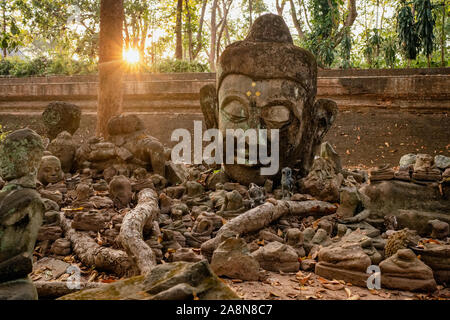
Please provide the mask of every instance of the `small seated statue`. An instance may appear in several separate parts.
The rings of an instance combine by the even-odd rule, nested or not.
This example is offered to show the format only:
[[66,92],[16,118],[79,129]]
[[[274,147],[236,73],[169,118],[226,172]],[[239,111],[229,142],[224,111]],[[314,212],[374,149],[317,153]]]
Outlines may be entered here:
[[253,183],[251,183],[249,187],[249,191],[248,192],[250,199],[250,208],[254,208],[264,203],[265,199],[265,189],[262,187],[260,187]]
[[0,300],[18,299],[25,300],[37,299],[37,293],[32,281],[27,277],[32,270],[32,256],[39,229],[42,223],[45,206],[39,194],[36,190],[36,175],[43,153],[44,148],[41,137],[32,130],[27,128],[15,131],[7,136],[0,146],[0,176],[7,182],[0,192]]
[[231,218],[236,216],[246,211],[246,206],[245,208],[244,203],[242,195],[236,190],[232,190],[234,191],[227,192],[222,207],[217,213],[219,215],[227,218]]

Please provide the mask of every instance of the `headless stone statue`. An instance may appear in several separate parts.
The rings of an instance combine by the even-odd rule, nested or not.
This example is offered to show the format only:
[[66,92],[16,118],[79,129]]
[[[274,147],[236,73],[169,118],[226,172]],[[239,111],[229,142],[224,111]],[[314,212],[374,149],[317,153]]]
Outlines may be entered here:
[[225,173],[234,180],[246,185],[253,183],[263,185],[266,179],[280,178],[281,168],[288,167],[299,169],[299,174],[304,177],[308,172],[317,148],[337,116],[337,104],[330,100],[315,100],[317,89],[317,64],[313,55],[305,49],[295,46],[288,28],[282,17],[272,14],[266,14],[256,19],[245,40],[236,42],[227,47],[218,61],[216,87],[209,85],[202,88],[200,92],[200,101],[207,128],[218,128],[225,138],[227,129],[279,129],[279,171],[273,176],[260,176],[261,164],[224,164]]
[[9,134],[0,146],[0,174],[6,183],[0,193],[0,299],[37,299],[37,293],[32,281],[27,277],[32,270],[32,255],[39,228],[42,222],[45,207],[36,189],[36,174],[43,152],[42,138],[30,129],[22,129]]

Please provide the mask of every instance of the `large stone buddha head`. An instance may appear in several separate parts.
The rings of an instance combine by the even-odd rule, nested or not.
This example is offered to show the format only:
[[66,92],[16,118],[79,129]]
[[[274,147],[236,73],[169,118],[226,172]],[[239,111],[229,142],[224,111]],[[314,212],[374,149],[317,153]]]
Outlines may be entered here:
[[267,129],[268,145],[270,144],[271,130],[279,129],[279,169],[276,175],[268,176],[260,176],[261,164],[252,165],[244,164],[224,164],[225,172],[233,179],[243,184],[256,183],[262,185],[267,178],[278,178],[283,167],[297,168],[302,176],[308,173],[317,147],[337,116],[337,105],[331,100],[315,100],[317,89],[317,65],[314,56],[306,50],[294,45],[289,29],[281,16],[267,13],[256,20],[245,40],[236,42],[227,47],[218,61],[216,79],[216,88],[210,85],[202,88],[200,93],[202,109],[207,128],[218,128],[224,137],[227,129]]

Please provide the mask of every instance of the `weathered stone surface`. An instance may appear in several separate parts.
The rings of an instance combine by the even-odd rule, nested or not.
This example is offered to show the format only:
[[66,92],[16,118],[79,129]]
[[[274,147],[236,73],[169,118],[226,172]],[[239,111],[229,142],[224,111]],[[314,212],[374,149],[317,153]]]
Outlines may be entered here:
[[116,207],[121,208],[128,207],[132,199],[132,189],[131,184],[128,178],[122,175],[113,177],[109,185],[109,192],[110,196],[114,203]]
[[237,295],[228,287],[213,273],[206,260],[195,263],[178,262],[159,265],[152,270],[147,276],[140,276],[119,281],[108,285],[103,288],[85,290],[61,297],[60,300],[127,300],[131,299],[142,300],[148,300],[157,298],[194,300],[194,295],[201,300],[216,300],[239,299]]
[[313,163],[309,173],[302,181],[302,191],[311,195],[322,201],[335,202],[339,202],[339,189],[343,181],[343,177],[342,174],[336,172],[334,165],[331,161],[320,158],[316,158]]
[[171,262],[176,262],[180,261],[189,262],[198,262],[204,259],[205,258],[201,255],[196,253],[190,248],[181,248],[172,254],[171,258]]
[[360,245],[356,243],[345,243],[338,246],[333,246],[322,248],[319,252],[318,257],[318,261],[322,264],[341,269],[351,270],[361,272],[366,272],[367,267],[371,265],[371,261],[369,256],[365,253]]
[[65,262],[54,258],[44,257],[34,264],[33,269],[34,272],[41,271],[46,271],[42,273],[43,279],[41,280],[55,280],[65,273],[67,272],[67,268],[71,265]]
[[[258,128],[261,123],[277,123],[277,128],[285,126],[287,130],[280,131],[280,169],[274,176],[279,178],[281,168],[299,166],[301,176],[306,176],[312,163],[315,152],[322,139],[336,118],[337,110],[336,104],[329,100],[315,100],[317,81],[317,63],[311,53],[294,45],[288,28],[282,17],[272,14],[268,14],[258,17],[245,40],[236,42],[226,48],[219,59],[217,67],[217,91],[206,89],[201,91],[201,105],[209,126],[216,125],[226,137],[226,129],[235,127],[238,122],[246,128]],[[261,185],[270,177],[260,175],[260,166],[246,166],[235,164],[225,164],[225,171],[231,178],[248,186],[251,182]],[[292,108],[276,105],[262,113],[258,110],[274,99],[284,99],[292,101]],[[245,97],[244,101],[232,99],[237,91]],[[234,120],[233,115],[248,115],[248,116]],[[248,108],[255,103],[257,108]]]
[[0,283],[0,300],[38,300],[38,295],[36,289],[32,281],[28,278],[23,278],[16,280],[5,282]]
[[448,168],[450,168],[450,157],[448,157],[441,155],[437,155],[434,157],[434,161],[436,165],[436,167],[442,170],[444,170]]
[[434,219],[438,219],[441,214],[445,216],[447,212],[450,212],[450,201],[446,200],[440,192],[437,184],[430,184],[422,185],[401,181],[391,180],[393,181],[384,181],[365,185],[359,189],[359,192],[368,197],[364,201],[364,207],[370,210],[370,219],[384,219],[384,216],[393,215],[398,217],[401,213],[400,210],[415,210],[434,213],[430,216]]
[[65,239],[57,239],[52,245],[50,251],[52,253],[56,255],[65,256],[69,255],[71,252],[71,244],[69,240]]
[[167,161],[166,164],[166,176],[169,182],[173,185],[180,184],[186,181],[188,174],[186,168],[182,165],[173,163],[172,161]]
[[416,155],[414,154],[405,154],[407,155],[403,155],[400,159],[399,164],[400,167],[407,167],[411,165],[414,165],[416,161]]
[[127,134],[142,130],[144,129],[144,125],[142,121],[138,116],[133,114],[123,115],[112,117],[108,122],[108,132],[111,136]]
[[397,210],[398,217],[397,215],[398,224],[399,228],[406,228],[417,231],[418,234],[422,236],[429,236],[432,231],[432,226],[429,222],[436,219],[440,220],[447,223],[450,223],[450,215],[443,213],[418,210],[414,210],[409,209],[409,210]]
[[450,244],[424,243],[423,248],[416,247],[412,248],[416,255],[420,255],[422,261],[433,270],[433,274],[435,279],[438,283],[448,284],[450,280]]
[[58,134],[64,131],[66,131],[73,135],[79,127],[80,123],[81,113],[81,109],[76,105],[70,103],[64,102],[51,102],[46,108],[42,114],[42,119],[44,124],[46,128],[47,134],[51,140],[55,139]]
[[101,214],[102,213],[96,212],[82,212],[75,214],[74,219],[72,223],[72,228],[77,230],[90,231],[98,231],[102,229],[106,228],[106,217]]
[[280,272],[278,271],[287,272],[297,272],[300,266],[297,253],[293,248],[288,245],[277,242],[272,242],[252,253],[252,256],[256,258],[262,268],[269,271]]
[[448,237],[449,235],[449,224],[445,222],[435,219],[437,220],[432,220],[428,222],[431,226],[432,227],[431,238],[438,239],[444,239]]
[[229,179],[225,172],[222,170],[221,170],[213,172],[211,175],[209,175],[206,181],[207,188],[210,190],[214,190],[216,189],[216,185],[217,183],[221,183],[222,185],[227,182],[229,182]]
[[73,140],[71,135],[66,131],[62,131],[64,132],[59,133],[55,139],[51,141],[48,147],[48,151],[49,151],[60,160],[62,170],[66,173],[71,172],[74,163],[75,155],[77,149],[77,145]]
[[57,226],[42,226],[39,230],[39,232],[37,238],[38,241],[44,241],[48,240],[53,241],[59,239],[62,235],[62,231],[61,227]]
[[385,166],[377,167],[375,168],[370,170],[369,173],[370,181],[380,181],[389,180],[393,179],[395,175],[394,170],[387,165],[383,165]]
[[188,181],[186,184],[187,195],[190,197],[195,197],[200,195],[204,192],[204,188],[200,183],[193,181]]
[[305,259],[301,261],[301,265],[300,266],[301,270],[309,272],[313,272],[315,271],[315,267],[317,263],[317,261],[313,259]]
[[219,276],[226,276],[230,278],[239,279],[250,281],[256,281],[259,277],[259,264],[252,255],[251,255],[246,243],[242,238],[229,238],[221,243],[215,251],[214,251],[211,262],[211,269]]
[[357,189],[353,187],[353,188],[346,187],[341,189],[340,194],[340,205],[337,211],[337,215],[341,218],[347,218],[352,217],[362,209],[362,203],[360,195]]
[[434,291],[436,288],[436,283],[433,277],[433,273],[431,268],[417,258],[413,251],[409,249],[401,249],[394,255],[380,263],[381,275],[381,282],[383,287],[394,289],[412,291]]

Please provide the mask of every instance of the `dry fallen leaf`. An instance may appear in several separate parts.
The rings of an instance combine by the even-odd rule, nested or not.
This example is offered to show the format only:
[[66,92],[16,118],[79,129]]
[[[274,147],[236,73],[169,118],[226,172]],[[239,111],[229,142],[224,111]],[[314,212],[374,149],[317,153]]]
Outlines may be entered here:
[[350,290],[351,289],[345,288],[344,289],[346,293],[348,298],[352,296],[352,294]]
[[354,295],[350,297],[346,300],[360,300],[360,296],[358,295]]
[[342,289],[345,287],[341,284],[329,284],[325,283],[321,285],[323,286],[323,287],[330,290],[337,291]]

